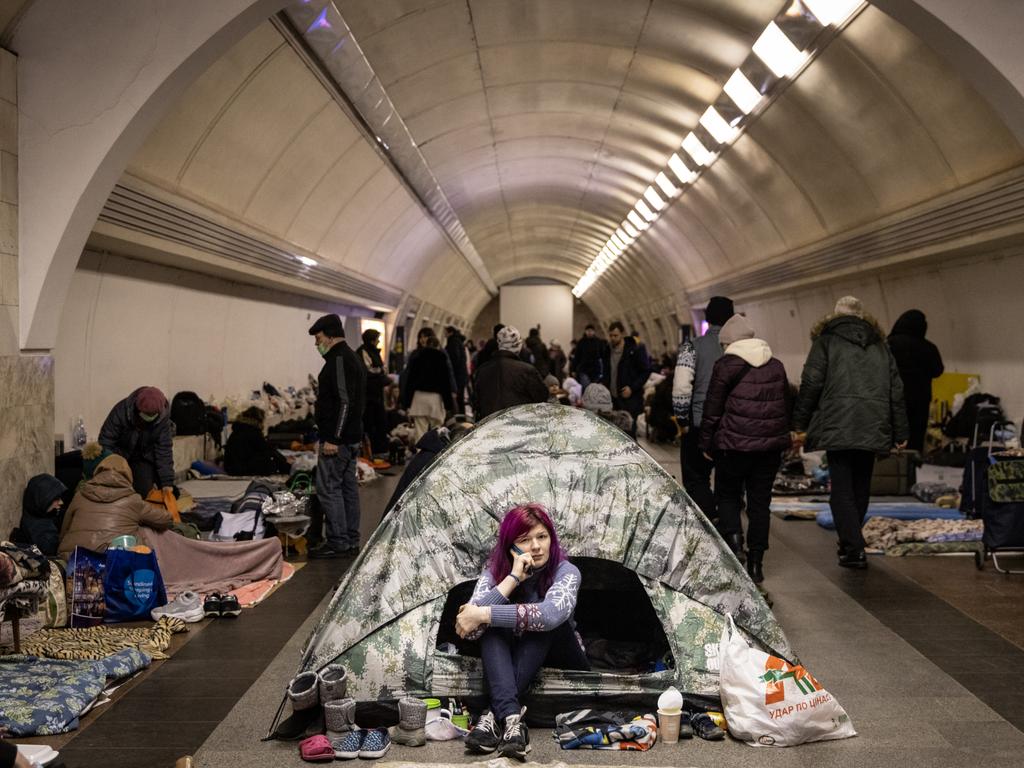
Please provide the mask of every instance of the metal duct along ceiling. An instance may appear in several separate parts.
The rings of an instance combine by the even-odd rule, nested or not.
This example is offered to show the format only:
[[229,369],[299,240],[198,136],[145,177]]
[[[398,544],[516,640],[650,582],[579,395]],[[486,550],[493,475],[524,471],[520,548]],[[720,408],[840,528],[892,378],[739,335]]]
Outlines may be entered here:
[[402,292],[354,277],[341,271],[319,265],[306,256],[297,255],[219,224],[182,208],[118,184],[112,192],[99,216],[99,220],[226,258],[234,262],[317,284],[369,304],[390,308],[397,307]]

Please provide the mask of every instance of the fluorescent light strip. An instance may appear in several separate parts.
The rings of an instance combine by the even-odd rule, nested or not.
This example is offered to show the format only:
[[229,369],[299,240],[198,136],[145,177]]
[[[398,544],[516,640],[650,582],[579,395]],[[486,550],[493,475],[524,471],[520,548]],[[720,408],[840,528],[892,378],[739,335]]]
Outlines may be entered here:
[[691,131],[683,141],[681,145],[699,166],[709,166],[715,158]]
[[649,228],[649,224],[646,223],[637,212],[636,210],[631,210],[627,215],[627,219],[641,232]]
[[788,77],[798,71],[808,58],[807,54],[799,50],[773,21],[769,23],[765,30],[753,46],[753,51],[773,72],[777,77],[782,78]]
[[622,226],[631,238],[635,239],[640,236],[640,233],[629,220],[624,221]]
[[654,210],[659,212],[666,207],[666,203],[658,194],[656,190],[652,186],[648,186],[644,193],[644,197]]
[[659,172],[655,179],[656,184],[658,185],[667,197],[672,198],[679,194],[680,190],[674,186],[664,172]]
[[633,242],[635,238],[631,237],[625,232],[621,226],[614,232],[613,237],[617,237],[621,241],[627,246]]
[[626,244],[621,241],[617,235],[613,234],[610,238],[609,242],[613,243],[614,245],[618,247],[620,253],[625,250]]
[[652,222],[656,220],[657,216],[652,212],[643,199],[637,201],[635,208],[644,218],[648,222]]
[[701,117],[699,121],[719,144],[729,144],[738,134],[738,130],[728,124],[722,116],[717,111],[714,106],[710,106]]
[[863,5],[863,0],[802,0],[804,5],[809,9],[814,16],[823,26],[840,25],[844,22],[857,10]]
[[736,70],[725,84],[724,91],[744,114],[750,114],[760,103],[763,98],[761,94],[740,71]]
[[692,184],[697,178],[697,173],[688,168],[679,157],[675,152],[668,160],[668,165],[681,184]]

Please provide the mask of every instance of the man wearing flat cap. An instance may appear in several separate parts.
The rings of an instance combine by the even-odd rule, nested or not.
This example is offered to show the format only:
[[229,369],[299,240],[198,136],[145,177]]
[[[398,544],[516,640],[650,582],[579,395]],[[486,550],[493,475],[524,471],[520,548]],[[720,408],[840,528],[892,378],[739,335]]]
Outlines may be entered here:
[[359,550],[360,505],[356,475],[358,451],[363,433],[362,424],[367,372],[359,358],[346,343],[341,319],[336,313],[321,316],[309,329],[309,334],[314,336],[316,348],[325,361],[318,377],[318,391],[315,411],[320,443],[316,479],[317,497],[326,522],[326,537],[322,545],[309,551],[310,558],[334,558],[355,555]]

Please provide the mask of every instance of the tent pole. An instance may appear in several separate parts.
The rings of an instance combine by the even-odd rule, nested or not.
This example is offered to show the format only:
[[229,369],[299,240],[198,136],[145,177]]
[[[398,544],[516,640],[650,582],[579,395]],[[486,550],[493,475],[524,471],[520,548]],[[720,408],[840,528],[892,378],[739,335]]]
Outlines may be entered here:
[[287,700],[287,692],[283,697],[276,713],[266,736],[260,740],[264,742],[273,740],[275,731],[279,723],[279,721]]

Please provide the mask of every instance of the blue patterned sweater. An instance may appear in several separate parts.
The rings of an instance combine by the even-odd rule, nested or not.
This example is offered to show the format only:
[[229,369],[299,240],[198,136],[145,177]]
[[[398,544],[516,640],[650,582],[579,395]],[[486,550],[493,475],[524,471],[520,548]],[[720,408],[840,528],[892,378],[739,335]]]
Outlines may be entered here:
[[[523,581],[511,594],[509,598],[504,597],[496,587],[489,570],[485,569],[479,578],[470,604],[491,607],[491,627],[511,628],[516,636],[526,632],[543,632],[553,630],[572,619],[581,580],[579,570],[567,560],[560,563],[555,573],[554,581],[543,598],[538,595],[538,572],[534,573]],[[467,638],[477,640],[487,627],[481,626]]]

